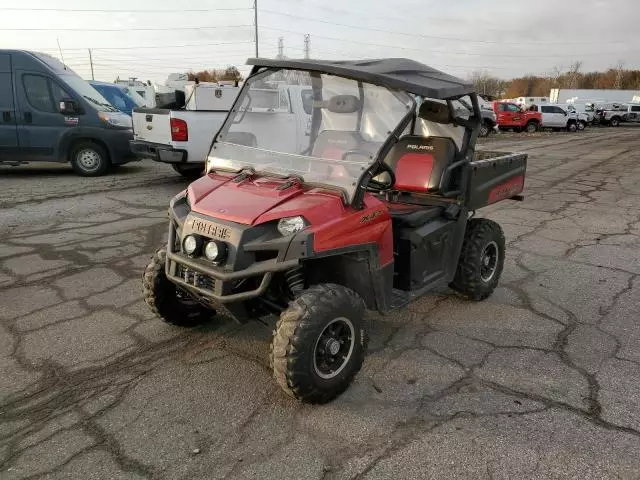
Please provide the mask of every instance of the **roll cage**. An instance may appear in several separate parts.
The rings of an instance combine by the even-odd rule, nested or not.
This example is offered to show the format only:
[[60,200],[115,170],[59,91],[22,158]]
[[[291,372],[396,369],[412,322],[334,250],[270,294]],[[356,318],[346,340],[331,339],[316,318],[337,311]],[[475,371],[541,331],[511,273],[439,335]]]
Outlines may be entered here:
[[[247,64],[253,67],[247,80],[260,76],[267,72],[282,69],[306,71],[311,75],[314,94],[314,103],[321,100],[322,82],[320,74],[330,74],[357,81],[361,100],[363,96],[362,82],[389,88],[397,92],[405,92],[413,96],[412,106],[384,142],[370,166],[359,177],[356,187],[356,192],[350,204],[354,209],[362,209],[364,205],[364,196],[372,179],[384,169],[383,164],[386,157],[405,131],[410,126],[413,133],[420,114],[417,104],[430,99],[445,102],[449,111],[448,119],[437,123],[447,123],[462,127],[465,131],[459,153],[453,164],[449,165],[443,175],[443,179],[450,177],[453,171],[472,161],[482,120],[482,116],[477,95],[472,86],[457,78],[412,60],[396,58],[377,60],[341,61],[302,60],[285,60],[255,58],[247,60]],[[472,110],[469,119],[455,115],[456,109],[453,102],[467,96],[470,98]],[[321,113],[319,108],[313,108],[311,130],[310,134],[312,139],[318,135]],[[248,90],[249,82],[245,82],[243,89],[237,97],[231,109],[231,113],[240,107]],[[460,191],[442,192],[444,196],[454,197],[460,195]],[[213,138],[212,147],[227,123],[226,121]],[[357,124],[360,125],[363,113],[362,108],[358,112]]]

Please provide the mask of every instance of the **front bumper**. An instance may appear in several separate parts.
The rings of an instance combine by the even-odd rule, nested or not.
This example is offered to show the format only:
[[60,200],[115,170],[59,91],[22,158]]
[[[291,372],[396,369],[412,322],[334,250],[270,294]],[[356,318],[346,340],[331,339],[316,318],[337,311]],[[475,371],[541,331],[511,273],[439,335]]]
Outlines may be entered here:
[[163,144],[159,144],[143,141],[131,140],[129,144],[131,150],[137,157],[148,158],[159,162],[172,164],[187,163],[188,154],[186,150],[176,149],[170,146]]
[[[191,292],[213,302],[222,304],[244,301],[259,297],[265,293],[271,282],[275,273],[282,272],[295,268],[299,265],[299,258],[286,258],[292,239],[281,238],[259,243],[233,244],[242,242],[244,226],[237,225],[238,230],[229,234],[230,249],[235,252],[247,250],[234,255],[236,259],[241,255],[252,255],[256,252],[263,250],[262,246],[279,252],[277,257],[261,261],[246,262],[247,268],[232,269],[236,266],[231,261],[230,270],[220,266],[215,265],[203,258],[193,258],[179,252],[180,238],[179,229],[184,231],[185,225],[176,218],[172,218],[168,238],[165,270],[167,277],[170,281]],[[252,284],[256,287],[238,292],[233,292],[234,286],[246,279],[255,279]]]
[[103,140],[108,147],[110,155],[110,160],[112,164],[119,165],[138,160],[131,150],[129,143],[133,135],[133,134],[131,129],[103,129],[99,138]]

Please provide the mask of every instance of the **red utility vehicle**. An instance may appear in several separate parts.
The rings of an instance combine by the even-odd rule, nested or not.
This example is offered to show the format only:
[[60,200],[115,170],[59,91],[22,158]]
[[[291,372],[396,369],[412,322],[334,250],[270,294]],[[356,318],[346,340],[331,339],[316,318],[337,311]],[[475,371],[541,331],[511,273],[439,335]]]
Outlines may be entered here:
[[[366,350],[368,325],[364,309],[386,312],[401,307],[430,290],[447,285],[471,299],[480,301],[490,296],[499,281],[505,257],[505,238],[499,225],[491,220],[472,217],[476,209],[510,198],[518,199],[524,185],[527,155],[474,151],[483,116],[471,85],[419,63],[403,59],[323,62],[310,60],[251,59],[248,63],[254,66],[224,124],[214,138],[207,164],[207,173],[170,201],[168,242],[157,250],[143,276],[144,300],[160,318],[174,325],[189,326],[214,319],[217,312],[244,322],[272,313],[280,316],[272,339],[271,360],[275,380],[287,393],[305,402],[327,402],[345,390],[361,367]],[[312,118],[306,146],[294,141],[295,125],[284,112],[252,107],[268,88],[275,88],[285,80],[312,87],[308,105]]]
[[534,111],[525,111],[516,103],[497,101],[493,103],[493,108],[496,115],[499,129],[504,130],[512,129],[515,131],[525,131],[529,133],[534,133],[539,129],[542,123],[542,114]]

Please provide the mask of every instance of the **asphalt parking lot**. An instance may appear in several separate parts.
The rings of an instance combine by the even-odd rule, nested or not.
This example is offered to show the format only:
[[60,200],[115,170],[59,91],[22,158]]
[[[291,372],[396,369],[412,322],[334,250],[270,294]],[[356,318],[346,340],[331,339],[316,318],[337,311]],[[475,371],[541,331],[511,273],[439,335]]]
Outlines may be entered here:
[[170,327],[153,318],[141,299],[141,272],[152,252],[165,238],[167,201],[188,184],[166,166],[144,162],[123,166],[112,176],[79,179],[65,166],[0,167],[0,479],[7,480],[28,478],[101,479],[334,479],[467,478],[471,479],[640,478],[640,136],[637,129],[591,129],[580,134],[503,135],[483,143],[483,148],[530,153],[525,202],[503,202],[480,213],[501,222],[507,236],[508,254],[501,285],[491,300],[471,304],[448,291],[425,297],[385,318],[372,313],[370,353],[353,386],[341,398],[325,406],[301,405],[283,395],[268,370],[269,328],[259,323],[243,325],[221,322],[188,331]]

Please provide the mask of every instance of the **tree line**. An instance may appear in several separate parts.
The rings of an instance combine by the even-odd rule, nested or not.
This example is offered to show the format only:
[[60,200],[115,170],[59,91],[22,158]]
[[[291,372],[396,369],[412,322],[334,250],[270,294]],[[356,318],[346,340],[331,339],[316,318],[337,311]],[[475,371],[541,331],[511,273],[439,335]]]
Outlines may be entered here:
[[243,77],[239,70],[234,66],[230,66],[223,69],[213,69],[196,72],[188,72],[188,80],[193,81],[197,80],[203,82],[235,81],[241,81]]
[[523,96],[548,96],[551,89],[557,88],[566,89],[635,89],[640,90],[640,70],[634,70],[624,69],[622,63],[603,72],[581,72],[582,62],[574,62],[567,68],[557,66],[545,75],[527,75],[522,77],[506,80],[493,76],[485,71],[476,71],[469,76],[469,80],[474,84],[478,93],[491,99],[496,98],[513,98]]

